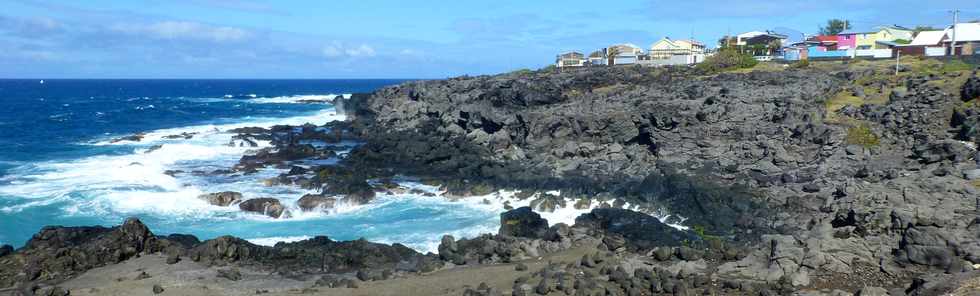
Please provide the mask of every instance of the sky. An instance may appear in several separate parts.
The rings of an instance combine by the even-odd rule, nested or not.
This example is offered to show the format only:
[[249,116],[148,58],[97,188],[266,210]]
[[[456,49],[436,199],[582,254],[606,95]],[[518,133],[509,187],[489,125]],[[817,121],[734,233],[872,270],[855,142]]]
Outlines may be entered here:
[[686,39],[692,37],[712,46],[723,35],[758,30],[776,30],[794,35],[813,34],[830,18],[848,19],[858,31],[888,24],[943,27],[952,23],[951,8],[961,9],[961,20],[980,19],[980,0],[833,0],[815,1],[727,0],[681,1],[649,0],[565,1],[527,0],[465,0],[445,1],[371,0],[269,1],[247,0],[100,0],[72,1],[0,0],[0,78],[433,78],[500,73],[526,68],[535,69],[551,64],[559,52],[574,50],[586,53],[616,43],[632,43],[645,48],[661,38]]

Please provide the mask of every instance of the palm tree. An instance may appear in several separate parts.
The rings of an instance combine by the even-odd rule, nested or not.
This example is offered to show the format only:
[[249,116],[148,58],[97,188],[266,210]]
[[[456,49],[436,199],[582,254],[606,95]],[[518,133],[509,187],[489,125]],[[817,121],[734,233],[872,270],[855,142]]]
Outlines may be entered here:
[[607,65],[611,66],[614,65],[615,57],[621,53],[619,47],[617,46],[612,46],[608,48],[606,53],[608,61]]

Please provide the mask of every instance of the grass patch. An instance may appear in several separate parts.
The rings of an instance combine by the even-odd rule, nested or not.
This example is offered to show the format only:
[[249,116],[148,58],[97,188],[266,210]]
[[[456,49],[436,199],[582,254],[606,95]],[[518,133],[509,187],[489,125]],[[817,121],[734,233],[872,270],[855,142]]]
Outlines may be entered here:
[[826,117],[826,121],[831,122],[838,122],[840,119],[836,112],[848,105],[859,107],[864,104],[864,100],[856,96],[848,90],[842,90],[825,102]]
[[974,187],[979,188],[980,188],[980,180],[973,180],[970,182]]
[[961,60],[954,59],[947,62],[942,65],[941,70],[944,72],[972,71],[976,67]]
[[850,145],[859,145],[868,148],[877,147],[880,143],[880,139],[871,129],[869,124],[862,122],[857,122],[847,129],[847,135],[845,139],[845,142]]

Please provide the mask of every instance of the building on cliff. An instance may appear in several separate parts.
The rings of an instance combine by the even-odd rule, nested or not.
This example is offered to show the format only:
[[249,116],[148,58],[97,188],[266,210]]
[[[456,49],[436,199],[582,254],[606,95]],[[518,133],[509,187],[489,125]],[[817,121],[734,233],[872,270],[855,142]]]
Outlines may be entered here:
[[641,64],[654,66],[669,65],[695,64],[704,60],[705,54],[705,45],[699,41],[693,40],[673,40],[667,37],[665,37],[653,44],[648,52],[647,58],[640,61]]
[[590,53],[587,59],[587,65],[594,66],[607,65],[608,59],[605,48],[600,49]]
[[609,65],[626,65],[637,64],[644,55],[643,50],[638,46],[628,43],[624,43],[622,44],[618,44],[608,47],[606,52]]
[[581,53],[574,51],[570,51],[558,55],[556,58],[556,65],[558,68],[575,67],[580,67],[585,66],[586,62],[585,56]]

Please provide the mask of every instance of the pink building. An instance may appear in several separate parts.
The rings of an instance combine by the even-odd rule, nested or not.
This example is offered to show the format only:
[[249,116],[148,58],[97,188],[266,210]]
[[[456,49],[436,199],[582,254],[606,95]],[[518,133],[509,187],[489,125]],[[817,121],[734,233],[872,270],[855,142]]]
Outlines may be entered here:
[[837,48],[841,50],[853,49],[856,48],[856,44],[857,38],[859,34],[866,34],[862,33],[855,32],[848,31],[837,34]]

